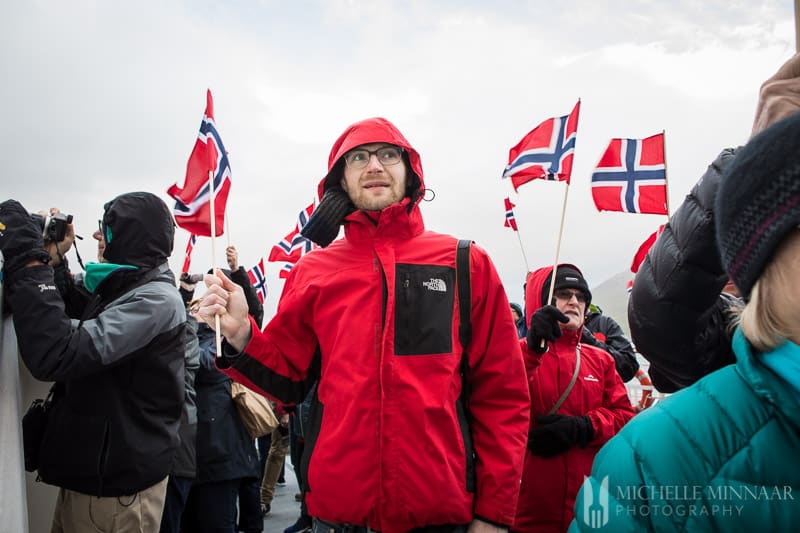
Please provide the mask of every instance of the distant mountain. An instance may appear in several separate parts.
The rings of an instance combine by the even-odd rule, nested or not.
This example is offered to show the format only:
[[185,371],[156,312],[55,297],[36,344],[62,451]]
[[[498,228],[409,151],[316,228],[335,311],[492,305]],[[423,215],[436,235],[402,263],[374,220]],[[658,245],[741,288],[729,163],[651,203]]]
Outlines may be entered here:
[[628,300],[627,283],[632,279],[632,274],[628,271],[623,271],[596,286],[591,288],[592,294],[592,304],[599,306],[602,310],[604,315],[609,316],[619,323],[628,338],[630,338],[630,332],[627,317],[627,304]]

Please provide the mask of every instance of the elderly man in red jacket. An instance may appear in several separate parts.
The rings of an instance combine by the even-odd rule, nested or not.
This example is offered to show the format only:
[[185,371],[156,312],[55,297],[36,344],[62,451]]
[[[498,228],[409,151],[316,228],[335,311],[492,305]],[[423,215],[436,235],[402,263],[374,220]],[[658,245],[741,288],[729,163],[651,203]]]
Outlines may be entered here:
[[[462,347],[459,340],[459,306],[456,287],[457,238],[425,230],[419,205],[425,190],[420,155],[391,122],[378,117],[352,124],[335,142],[319,189],[322,199],[302,234],[324,247],[305,255],[294,267],[286,283],[276,316],[261,331],[248,319],[240,291],[223,276],[207,276],[208,292],[199,312],[211,326],[219,313],[226,356],[217,362],[233,377],[284,402],[300,402],[316,378],[320,381],[312,405],[302,471],[306,503],[316,531],[357,533],[454,532],[506,532],[514,519],[529,422],[529,396],[523,360],[506,295],[490,257],[476,244],[469,251],[470,299],[467,303],[472,330],[471,341]],[[462,354],[466,354],[467,369],[462,377]],[[344,238],[334,241],[343,224]]]
[[566,531],[574,515],[573,510],[576,496],[584,480],[590,473],[595,454],[634,414],[626,389],[616,370],[614,358],[604,350],[581,342],[586,310],[591,301],[591,292],[580,270],[573,265],[563,264],[557,267],[553,290],[553,298],[549,301],[553,267],[544,267],[530,274],[526,286],[526,306],[530,327],[526,338],[520,341],[524,351],[531,394],[531,429],[514,531],[522,533]]

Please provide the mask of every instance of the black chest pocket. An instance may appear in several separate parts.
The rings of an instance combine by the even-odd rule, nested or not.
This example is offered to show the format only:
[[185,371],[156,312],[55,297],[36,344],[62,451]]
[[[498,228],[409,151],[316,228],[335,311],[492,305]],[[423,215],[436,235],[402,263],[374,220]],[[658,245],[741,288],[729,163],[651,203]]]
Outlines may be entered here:
[[452,331],[455,285],[455,269],[447,266],[396,264],[395,313],[395,354],[400,355],[422,355],[448,353],[452,352]]

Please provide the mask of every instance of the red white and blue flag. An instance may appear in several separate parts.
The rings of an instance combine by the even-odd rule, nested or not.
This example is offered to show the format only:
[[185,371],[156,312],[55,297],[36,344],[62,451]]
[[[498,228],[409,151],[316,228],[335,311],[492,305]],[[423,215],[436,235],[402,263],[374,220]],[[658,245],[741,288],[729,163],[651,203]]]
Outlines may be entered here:
[[256,292],[259,300],[262,304],[267,297],[268,289],[267,289],[263,258],[262,257],[257,265],[247,271],[247,273],[252,285]]
[[503,172],[503,178],[510,178],[515,191],[523,184],[536,179],[543,179],[569,182],[572,170],[580,106],[580,99],[569,115],[547,119],[522,138],[518,144],[510,149],[508,163]]
[[637,273],[642,263],[646,257],[650,249],[657,239],[663,232],[665,225],[663,224],[653,233],[640,245],[635,254],[630,268],[632,273]]
[[518,231],[518,230],[513,209],[515,206],[507,196],[505,199],[505,207],[506,211],[504,227],[511,227],[514,231]]
[[592,175],[592,195],[598,211],[610,211],[653,214],[667,214],[666,195],[666,172],[664,142],[664,134],[660,133],[644,139],[622,139],[616,138],[611,140]]
[[268,259],[268,261],[273,262],[285,261],[291,263],[296,263],[302,256],[319,247],[312,241],[302,236],[300,232],[307,223],[316,206],[313,202],[298,214],[298,220],[294,229],[271,249]]
[[177,225],[196,235],[205,236],[212,236],[212,225],[210,207],[211,195],[209,185],[209,172],[213,177],[215,218],[213,235],[218,236],[223,234],[225,210],[231,182],[231,173],[227,153],[216,129],[213,113],[213,102],[210,90],[208,90],[206,108],[195,145],[188,161],[183,189],[174,184],[166,192],[176,200],[173,210]]
[[182,269],[181,273],[188,273],[190,268],[191,260],[191,255],[194,247],[197,241],[197,236],[193,234],[189,236],[185,253],[185,258]]
[[289,274],[291,271],[294,265],[294,263],[285,263],[281,268],[279,272],[279,278],[284,279],[288,278]]

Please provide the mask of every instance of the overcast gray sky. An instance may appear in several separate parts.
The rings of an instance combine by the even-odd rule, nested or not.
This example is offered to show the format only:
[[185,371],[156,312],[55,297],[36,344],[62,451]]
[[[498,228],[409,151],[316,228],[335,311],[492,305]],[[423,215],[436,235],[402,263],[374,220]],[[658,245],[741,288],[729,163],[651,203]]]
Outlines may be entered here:
[[[516,234],[504,226],[504,196],[513,200],[528,263],[532,269],[554,261],[564,184],[535,180],[516,193],[500,176],[510,147],[543,119],[567,114],[579,97],[582,101],[572,179],[560,258],[581,265],[592,286],[627,268],[637,247],[666,217],[596,212],[590,193],[590,174],[611,137],[646,137],[665,129],[670,205],[673,211],[721,147],[743,144],[750,133],[759,85],[795,51],[792,1],[538,1],[247,1],[119,2],[42,0],[7,4],[0,22],[1,97],[6,125],[0,132],[0,161],[4,170],[0,198],[16,197],[31,211],[57,206],[74,215],[83,257],[93,259],[95,247],[90,237],[106,200],[130,190],[147,190],[159,194],[172,206],[165,189],[182,179],[204,110],[206,87],[214,94],[217,127],[229,153],[233,182],[228,206],[230,235],[246,268],[251,266],[294,226],[298,211],[312,201],[333,140],[352,122],[375,115],[391,119],[421,152],[427,185],[437,193],[434,201],[421,206],[428,228],[472,239],[490,252],[512,300],[521,301],[525,266]],[[266,314],[271,315],[283,284],[277,275],[280,264],[266,264],[270,291]],[[206,269],[211,263],[209,239],[202,239],[193,257],[193,270]],[[179,271],[188,234],[178,229],[172,266]],[[225,236],[217,245],[217,264],[224,263]]]

